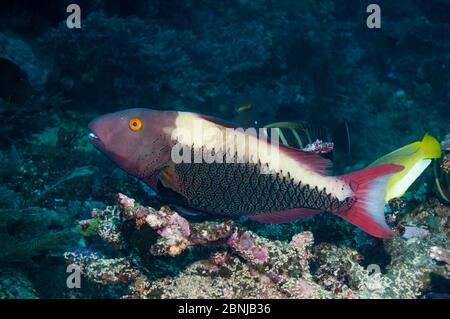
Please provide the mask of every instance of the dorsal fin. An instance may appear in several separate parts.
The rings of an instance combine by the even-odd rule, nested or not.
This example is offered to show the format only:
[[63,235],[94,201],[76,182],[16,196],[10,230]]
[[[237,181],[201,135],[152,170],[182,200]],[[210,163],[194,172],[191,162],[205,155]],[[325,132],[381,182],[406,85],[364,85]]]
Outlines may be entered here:
[[[319,155],[304,151],[288,146],[279,143],[279,149],[287,155],[295,160],[300,164],[305,167],[311,170],[320,174],[326,175],[328,171],[331,166],[331,161],[320,156]],[[205,115],[197,115],[204,119],[225,127],[230,128],[239,128],[239,126],[234,123],[222,120],[211,116]],[[270,144],[271,143],[270,138],[267,142]]]
[[283,152],[303,166],[304,166],[313,171],[323,175],[327,174],[332,165],[331,161],[322,157],[319,155],[312,153],[300,150],[280,144],[279,147],[281,152]]
[[197,116],[201,118],[219,125],[223,126],[227,128],[240,128],[240,126],[238,124],[225,120],[212,116],[208,115],[200,114],[196,114]]

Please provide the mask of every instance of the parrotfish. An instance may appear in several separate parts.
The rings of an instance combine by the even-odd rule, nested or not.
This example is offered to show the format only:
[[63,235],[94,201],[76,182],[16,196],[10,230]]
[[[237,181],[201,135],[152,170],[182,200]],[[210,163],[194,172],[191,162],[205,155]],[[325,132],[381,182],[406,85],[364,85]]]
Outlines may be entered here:
[[[251,132],[237,129],[235,125],[212,117],[188,112],[162,111],[140,108],[136,108],[103,115],[89,123],[90,139],[94,145],[127,172],[141,179],[158,193],[166,201],[184,212],[223,215],[231,217],[244,215],[255,221],[270,223],[283,223],[314,215],[325,211],[333,213],[376,237],[384,238],[391,237],[394,233],[386,223],[384,215],[384,200],[389,177],[403,169],[401,165],[385,164],[338,176],[327,175],[329,161],[317,155],[266,140]],[[210,155],[200,160],[195,157],[198,153]],[[246,145],[238,151],[241,144]]]
[[382,164],[394,164],[401,165],[405,168],[401,172],[394,174],[389,178],[385,199],[386,202],[394,198],[401,197],[413,183],[423,172],[429,165],[433,159],[440,158],[442,153],[440,143],[432,136],[428,134],[425,134],[422,140],[409,144],[383,156],[368,166],[371,167]]

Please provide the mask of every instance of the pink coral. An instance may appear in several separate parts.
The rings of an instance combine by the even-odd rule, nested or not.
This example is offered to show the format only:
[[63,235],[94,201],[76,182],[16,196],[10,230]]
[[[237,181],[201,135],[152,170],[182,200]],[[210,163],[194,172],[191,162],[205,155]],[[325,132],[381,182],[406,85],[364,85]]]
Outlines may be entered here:
[[303,298],[310,298],[314,293],[314,289],[311,285],[311,284],[301,278],[300,278],[296,281],[296,285],[292,292],[302,297]]
[[269,256],[268,249],[265,247],[253,247],[251,250],[251,255],[252,255],[254,260],[256,263],[260,263],[262,264],[267,262],[269,258]]
[[173,214],[170,218],[168,224],[176,227],[181,233],[183,237],[187,238],[191,234],[190,227],[188,221],[177,214]]
[[245,232],[240,238],[238,245],[239,249],[246,250],[250,250],[253,246],[254,245],[253,243],[249,232]]
[[251,232],[247,231],[244,232],[239,235],[239,232],[235,231],[230,237],[227,242],[228,245],[255,264],[263,264],[269,261],[269,251],[267,247],[260,243],[257,243],[257,240]]
[[125,194],[119,193],[118,195],[118,199],[120,207],[125,210],[129,210],[127,209],[132,208],[135,206],[135,200],[126,196]]
[[324,142],[320,140],[317,140],[312,143],[308,144],[304,149],[303,147],[303,151],[305,151],[318,154],[323,154],[328,153],[332,151],[334,147],[334,143],[330,142]]
[[312,246],[313,242],[314,242],[313,235],[311,232],[307,231],[294,235],[291,241],[292,245],[297,249],[301,251],[305,251],[308,247]]
[[283,281],[284,279],[285,281],[285,277],[272,271],[267,274],[270,279],[271,280],[275,283],[279,283]]
[[99,211],[97,209],[93,209],[90,214],[91,218],[96,218],[98,215]]
[[223,298],[226,299],[231,299],[233,297],[232,292],[231,290],[227,288],[223,288],[222,293],[223,291]]
[[90,224],[90,220],[82,220],[78,222],[78,223],[81,228],[81,230],[85,231],[86,230],[88,229]]
[[238,238],[238,235],[237,230],[232,233],[232,234],[228,239],[226,243],[228,243],[226,244],[232,247],[234,246]]

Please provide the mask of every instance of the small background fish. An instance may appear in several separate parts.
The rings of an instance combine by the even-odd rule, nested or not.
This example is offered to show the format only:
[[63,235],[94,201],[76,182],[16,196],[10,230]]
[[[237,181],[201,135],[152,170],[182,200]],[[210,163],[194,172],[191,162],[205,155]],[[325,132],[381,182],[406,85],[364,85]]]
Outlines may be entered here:
[[381,157],[368,166],[371,167],[382,164],[394,164],[401,165],[405,168],[403,171],[391,176],[388,183],[385,201],[387,202],[392,199],[403,196],[404,194],[411,185],[424,171],[431,163],[433,159],[437,159],[441,157],[441,148],[439,143],[435,138],[428,134],[425,134],[422,140],[409,144]]
[[[335,148],[342,153],[349,155],[351,151],[350,131],[347,122],[343,122],[336,125],[332,132],[325,126],[311,124],[301,120],[291,121],[283,121],[267,123],[260,119],[256,111],[257,107],[250,102],[241,106],[236,109],[237,114],[234,119],[236,122],[244,127],[253,127],[258,128],[263,127],[268,129],[273,128],[279,129],[277,133],[279,135],[280,141],[284,145],[299,149],[303,149],[318,140],[324,143],[334,143],[331,150],[322,154],[325,158],[332,158]],[[270,139],[271,134],[271,130],[267,130],[267,135]]]

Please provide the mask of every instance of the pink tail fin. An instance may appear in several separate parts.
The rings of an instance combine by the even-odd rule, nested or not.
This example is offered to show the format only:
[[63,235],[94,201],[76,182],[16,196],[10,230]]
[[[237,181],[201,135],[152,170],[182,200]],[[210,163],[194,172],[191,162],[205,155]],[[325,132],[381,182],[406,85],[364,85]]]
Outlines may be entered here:
[[355,192],[356,200],[352,207],[348,211],[336,213],[337,215],[360,228],[371,235],[382,238],[386,238],[391,237],[394,233],[385,222],[384,211],[386,189],[386,185],[390,176],[391,175],[402,170],[403,166],[387,164],[373,167],[350,173],[341,177],[345,181],[350,184],[351,188]]

